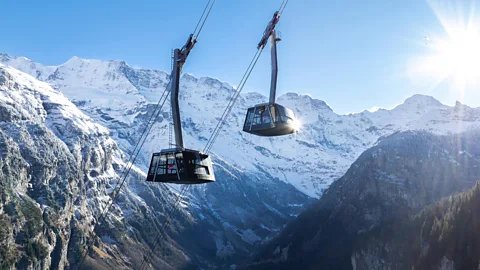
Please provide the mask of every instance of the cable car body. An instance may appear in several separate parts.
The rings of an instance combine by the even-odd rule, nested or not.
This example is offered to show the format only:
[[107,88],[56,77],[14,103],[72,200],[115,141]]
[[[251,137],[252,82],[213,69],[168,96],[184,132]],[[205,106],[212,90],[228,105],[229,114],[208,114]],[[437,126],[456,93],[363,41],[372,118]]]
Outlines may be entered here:
[[273,103],[274,104],[267,103],[256,105],[248,109],[243,128],[243,131],[252,134],[260,136],[279,136],[291,134],[296,132],[295,123],[295,117],[293,111],[279,104]]
[[179,106],[178,98],[179,90],[180,75],[182,67],[191,50],[194,46],[196,42],[196,38],[191,34],[185,45],[180,49],[175,49],[173,53],[173,67],[171,77],[171,87],[170,92],[173,125],[175,138],[175,148],[168,149],[164,149],[157,153],[153,153],[148,172],[146,181],[151,182],[158,182],[178,184],[201,184],[215,181],[214,173],[212,163],[208,155],[198,151],[184,148]]
[[198,151],[189,149],[172,148],[174,149],[163,149],[160,153],[153,153],[147,177],[147,181],[152,182],[158,182],[178,184],[201,184],[215,181],[212,164],[209,156]]
[[278,68],[276,43],[281,39],[276,37],[275,26],[279,20],[280,16],[280,12],[275,12],[274,16],[267,26],[262,38],[257,47],[263,50],[270,37],[271,49],[271,66],[272,64],[271,81],[269,103],[258,104],[248,109],[243,127],[243,131],[252,134],[260,136],[281,136],[291,134],[296,132],[295,117],[293,111],[279,104],[275,103]]

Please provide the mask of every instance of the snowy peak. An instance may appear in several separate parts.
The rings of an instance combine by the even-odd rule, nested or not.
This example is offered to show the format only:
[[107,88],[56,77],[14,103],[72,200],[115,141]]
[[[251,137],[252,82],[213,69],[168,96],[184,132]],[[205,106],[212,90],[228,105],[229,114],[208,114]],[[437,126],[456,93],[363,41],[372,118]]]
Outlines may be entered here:
[[10,67],[0,64],[0,101],[5,109],[0,116],[0,121],[17,121],[26,120],[36,122],[45,122],[50,126],[69,126],[78,130],[85,134],[109,134],[107,129],[91,121],[90,117],[84,114],[62,94],[54,90],[47,83],[41,82],[29,75]]
[[280,104],[285,106],[293,111],[296,117],[303,125],[308,124],[317,125],[324,120],[321,119],[331,119],[329,120],[337,119],[339,116],[333,112],[333,111],[324,101],[317,99],[312,98],[310,95],[302,94],[291,93],[287,93],[278,97],[276,102]]
[[455,105],[454,107],[456,111],[465,110],[472,110],[473,108],[465,104],[460,103],[462,102],[456,101]]
[[[33,76],[41,80],[49,83],[53,86],[62,90],[71,100],[78,101],[97,102],[99,106],[110,100],[114,100],[117,106],[131,106],[148,101],[156,101],[153,96],[162,91],[166,86],[169,75],[162,71],[147,69],[138,69],[130,67],[125,61],[113,60],[105,61],[93,59],[86,59],[75,56],[59,66],[44,66],[23,57],[13,57],[3,54],[0,59],[0,63],[6,64]],[[125,94],[130,95],[127,101],[124,97]],[[108,96],[108,100],[104,98]]]
[[0,53],[0,63],[6,64],[11,66],[40,80],[44,80],[54,71],[56,67],[43,66],[43,65],[36,63],[29,59],[25,57],[21,57],[11,56],[7,54]]
[[406,99],[404,102],[405,105],[419,105],[427,107],[427,106],[432,107],[443,107],[444,105],[440,102],[431,96],[424,95],[418,94],[416,94]]
[[133,86],[123,73],[120,72],[121,68],[125,66],[125,62],[119,61],[106,61],[82,59],[77,57],[73,57],[57,68],[53,74],[48,77],[48,81],[58,81],[58,83],[73,86],[100,89],[107,92],[122,91],[125,93],[138,93],[137,89]]
[[[461,106],[451,107],[442,104],[432,97],[421,95],[414,95],[393,110],[382,110],[346,115],[338,115],[325,102],[304,94],[287,93],[278,97],[277,102],[293,110],[301,125],[300,131],[295,135],[272,138],[261,138],[242,132],[246,109],[254,105],[268,101],[268,97],[258,93],[245,93],[239,97],[212,150],[212,154],[235,167],[247,172],[257,174],[259,166],[266,173],[293,185],[299,190],[312,197],[318,197],[324,188],[344,173],[355,159],[364,151],[375,144],[378,138],[400,131],[413,130],[423,130],[438,134],[460,133],[469,130],[480,129],[480,110]],[[87,114],[112,130],[112,137],[124,145],[125,150],[134,147],[128,144],[136,135],[132,129],[141,127],[166,87],[169,80],[169,74],[163,71],[133,68],[122,61],[104,61],[83,59],[74,57],[59,66],[45,81],[74,101]],[[206,77],[200,78],[184,73],[180,83],[180,105],[185,144],[192,148],[202,149],[210,136],[232,95],[236,91],[234,87],[217,79]],[[152,139],[146,143],[143,158],[144,164],[148,164],[151,152],[168,147],[169,99],[163,107],[163,113],[153,131]],[[16,66],[18,62],[8,62],[7,65]]]
[[0,53],[0,61],[3,62],[9,61],[11,57],[7,54],[3,53]]
[[[198,78],[190,74],[186,73],[181,76],[180,83],[182,87],[187,87],[191,88],[191,91],[197,93],[201,96],[205,96],[206,92],[207,93],[211,94],[212,90],[213,89],[217,91],[223,92],[219,95],[227,95],[225,96],[232,95],[236,90],[232,86],[225,82],[223,82],[215,78],[209,77],[202,77]],[[187,93],[181,93],[186,91],[181,91],[180,95],[183,95]]]
[[110,60],[104,61],[96,59],[90,59],[82,58],[75,56],[73,56],[63,64],[60,66],[82,65],[86,63],[87,64],[96,64],[94,65],[106,64],[110,66],[117,66],[126,65],[125,61],[117,60]]
[[227,83],[221,81],[217,79],[210,77],[202,77],[198,80],[200,84],[204,84],[213,88],[221,88],[229,90],[233,90],[233,87]]
[[111,72],[116,70],[120,70],[126,67],[127,65],[125,61],[115,60],[111,60],[105,61],[94,59],[87,59],[81,58],[74,56],[68,60],[63,64],[58,67],[66,67],[71,69],[78,70],[86,69],[90,67],[97,69],[102,69],[107,70]]
[[302,103],[302,104],[311,106],[312,109],[324,111],[329,112],[333,112],[333,111],[330,106],[328,106],[326,102],[322,100],[312,98],[310,95],[306,94],[299,94],[291,92],[282,95],[277,98],[277,99],[279,103],[283,102],[292,103]]
[[244,97],[245,101],[249,104],[258,104],[263,103],[268,101],[268,97],[256,92],[249,92],[244,95]]
[[447,106],[443,104],[431,96],[416,94],[406,99],[403,104],[399,105],[392,110],[405,111],[410,113],[421,114],[433,109],[437,109],[446,108]]

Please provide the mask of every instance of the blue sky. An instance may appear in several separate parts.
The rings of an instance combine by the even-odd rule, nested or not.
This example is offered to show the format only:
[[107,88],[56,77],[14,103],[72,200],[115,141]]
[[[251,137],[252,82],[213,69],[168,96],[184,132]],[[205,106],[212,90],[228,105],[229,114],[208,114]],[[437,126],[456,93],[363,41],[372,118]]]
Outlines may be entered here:
[[[276,29],[281,32],[282,40],[278,45],[279,65],[279,77],[278,90],[280,94],[291,91],[309,94],[313,97],[324,100],[338,113],[357,112],[377,106],[388,108],[400,103],[407,97],[417,93],[429,94],[452,106],[457,98],[443,83],[432,89],[412,79],[407,70],[412,57],[429,53],[422,37],[435,34],[446,35],[430,4],[421,0],[373,0],[369,1],[343,0],[330,1],[308,0],[290,0]],[[58,65],[75,55],[84,58],[125,60],[131,66],[169,70],[171,48],[182,46],[195,25],[207,0],[176,0],[100,1],[84,0],[80,1],[50,0],[46,1],[0,1],[2,31],[0,35],[0,52],[26,57],[46,65]],[[210,76],[237,85],[256,50],[256,45],[267,23],[282,0],[218,0],[194,50],[183,70],[197,76]],[[268,95],[270,79],[269,52],[264,52],[244,91],[258,91]],[[479,106],[475,100],[466,104]]]

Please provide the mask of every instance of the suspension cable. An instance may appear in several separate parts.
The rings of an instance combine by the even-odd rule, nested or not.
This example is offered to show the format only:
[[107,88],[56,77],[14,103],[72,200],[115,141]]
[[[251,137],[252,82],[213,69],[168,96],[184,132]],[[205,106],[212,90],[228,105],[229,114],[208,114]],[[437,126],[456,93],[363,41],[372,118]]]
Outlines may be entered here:
[[200,18],[197,23],[195,28],[193,32],[195,34],[198,28],[198,26],[199,26],[206,11],[209,5],[211,0],[209,0],[204,9]]
[[203,151],[204,153],[208,154],[216,140],[221,129],[224,124],[226,119],[231,111],[242,90],[255,66],[257,62],[260,57],[264,47],[258,49],[250,63],[239,84],[236,91],[232,96],[226,108],[223,113],[221,118],[217,124]]
[[[212,4],[209,9],[199,29],[196,35],[195,36],[198,40],[198,37],[200,34],[205,24],[205,23],[207,20],[214,5],[216,1],[217,0],[213,0]],[[207,4],[207,7],[210,2],[210,0],[209,1]]]
[[[184,193],[188,191],[189,187],[187,184],[186,186],[182,187],[182,190],[177,199],[175,203],[169,212],[168,217],[161,229],[157,234],[156,238],[154,242],[154,245],[150,247],[150,251],[148,256],[144,257],[144,259],[141,264],[140,269],[149,264],[147,262],[153,253],[160,240],[164,233],[165,229],[168,225],[172,219],[173,215],[177,209],[177,205]],[[200,18],[192,34],[195,39],[197,39],[201,32],[207,20],[216,1],[217,0],[209,0],[206,5],[205,9],[204,9]],[[213,3],[210,5],[211,1]],[[207,11],[208,8],[208,13]],[[197,31],[198,28],[198,33]]]
[[[257,62],[260,57],[263,50],[263,46],[257,50],[247,69],[242,78],[238,86],[236,92],[232,96],[227,106],[215,128],[205,147],[203,152],[207,154],[209,153],[215,141],[219,134],[222,127],[225,123],[226,118],[227,118],[240,94],[243,89]],[[190,187],[189,185],[182,187],[181,191],[177,198],[177,199],[161,229],[157,234],[153,246],[150,247],[150,252],[144,258],[139,269],[142,270],[143,268],[148,266],[151,257],[162,237],[166,228],[169,224],[172,219],[173,215],[177,209],[176,205],[179,203],[183,195],[187,193]],[[206,16],[204,21],[201,26],[197,34],[197,37],[201,31],[206,20],[216,0],[214,0],[211,7]],[[289,0],[284,0],[281,5],[279,10],[279,14],[283,13],[284,10]],[[198,29],[198,23],[197,25],[194,32]],[[210,0],[208,1],[207,6],[210,2]],[[205,9],[203,13],[205,13]]]
[[[201,203],[198,199],[194,197],[190,197],[189,195],[185,195],[188,200],[193,202],[197,204],[201,204]],[[168,186],[170,189],[176,192],[176,194],[180,194],[182,190],[183,189],[179,189],[172,187],[174,186]]]
[[279,9],[278,8],[279,14],[282,14],[284,10],[288,3],[288,0],[283,0],[283,1]]
[[188,190],[190,186],[189,185],[186,185],[182,186],[181,191],[178,195],[174,205],[171,206],[168,211],[167,218],[164,222],[162,226],[155,237],[155,239],[148,253],[143,259],[141,264],[139,270],[141,270],[148,266],[149,262],[150,264],[150,259],[163,236],[167,227],[170,223],[172,219],[173,216],[178,208],[177,206],[181,199],[186,193]]
[[[113,196],[111,202],[94,225],[92,232],[93,233],[100,220],[104,221],[111,208],[118,197],[130,171],[136,160],[155,122],[159,115],[164,104],[169,94],[168,87],[167,87],[162,95],[145,128],[130,157],[126,167],[122,173],[123,177],[122,181],[117,183],[112,194]],[[205,146],[204,152],[208,153],[211,149],[219,133],[241,92],[256,64],[264,48],[259,48],[255,54],[239,84],[237,90],[232,96],[220,120],[217,124],[212,135]],[[171,207],[166,219],[160,231],[158,232],[153,245],[150,249],[149,255],[145,257],[141,264],[140,269],[147,265],[149,258],[153,253],[158,243],[166,228],[169,224],[182,197],[188,190],[190,186],[187,185],[182,187],[182,189],[176,200],[174,205]],[[199,36],[216,0],[213,1],[205,16],[205,12],[206,12],[211,0],[209,0],[195,28],[194,33],[195,38]],[[88,251],[83,255],[78,268],[80,268],[91,249],[92,244],[88,244]],[[284,0],[279,10],[279,14],[282,14],[289,0]],[[152,123],[149,122],[153,119]],[[115,189],[119,186],[118,190]],[[195,34],[198,28],[198,32]],[[162,102],[164,95],[165,97]]]
[[[167,218],[162,227],[158,230],[154,240],[152,246],[149,251],[149,252],[145,257],[145,254],[141,264],[139,270],[146,268],[150,262],[150,259],[164,234],[167,227],[172,220],[173,214],[175,214],[176,209],[178,209],[177,206],[181,199],[186,196],[190,187],[189,185],[183,185],[180,191],[172,187],[168,186],[171,189],[177,192],[177,198],[173,206],[171,206],[167,212]],[[187,198],[192,200],[198,204],[200,204],[200,202],[194,198],[190,197]]]
[[[171,82],[170,80],[157,104],[148,121],[146,126],[141,135],[135,146],[133,151],[122,172],[119,178],[122,180],[117,182],[112,193],[111,200],[107,204],[107,206],[104,210],[101,215],[94,224],[93,228],[91,233],[94,233],[96,226],[100,223],[104,222],[110,210],[114,204],[117,199],[130,171],[134,164],[145,142],[163,107],[169,95],[169,86]],[[78,270],[82,266],[93,245],[93,236],[87,243],[88,250],[83,254],[79,263]]]
[[[242,78],[238,86],[236,92],[232,96],[227,106],[215,128],[205,147],[203,152],[207,154],[209,153],[219,133],[234,105],[253,70],[257,62],[260,57],[263,50],[263,46],[257,50],[247,69]],[[150,251],[146,257],[145,255],[139,269],[142,270],[143,268],[148,266],[151,257],[162,237],[166,228],[169,224],[172,219],[173,215],[177,209],[176,205],[179,203],[183,195],[187,193],[190,187],[189,185],[183,186],[177,199],[161,229],[157,234],[153,246],[150,247]],[[206,20],[216,0],[214,0],[196,36],[198,36],[201,31]],[[279,10],[279,14],[283,13],[284,10],[289,0],[284,0],[281,5]],[[194,32],[194,34],[200,24],[198,22]],[[206,7],[201,17],[202,18],[206,10]],[[208,0],[207,7],[210,2],[212,0]]]
[[[220,132],[222,127],[225,123],[226,119],[231,111],[242,90],[255,66],[265,46],[260,46],[258,49],[240,82],[235,93],[232,96],[227,106],[215,128],[204,149],[204,153],[208,154],[213,146],[214,143]],[[288,0],[283,0],[278,11],[279,14],[282,14],[287,4],[288,4]]]

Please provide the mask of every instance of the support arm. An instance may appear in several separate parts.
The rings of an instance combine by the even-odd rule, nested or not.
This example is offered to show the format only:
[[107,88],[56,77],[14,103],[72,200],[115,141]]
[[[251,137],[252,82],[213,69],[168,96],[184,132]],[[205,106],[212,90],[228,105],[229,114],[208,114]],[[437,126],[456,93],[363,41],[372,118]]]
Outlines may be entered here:
[[275,102],[276,96],[276,91],[277,81],[278,71],[277,54],[276,43],[280,40],[278,39],[277,39],[275,30],[274,29],[271,33],[270,37],[271,49],[271,66],[272,70],[271,77],[271,87],[270,92],[269,103],[272,104]]
[[179,88],[181,71],[184,64],[190,52],[193,48],[196,42],[196,38],[191,34],[188,39],[185,45],[180,49],[175,49],[173,57],[173,68],[171,76],[171,90],[170,88],[171,101],[172,115],[174,128],[175,138],[175,144],[177,148],[184,148],[180,114],[178,97],[179,95]]
[[181,54],[179,48],[174,50],[173,68],[171,76],[171,87],[170,91],[171,101],[172,115],[174,130],[175,140],[175,144],[177,148],[183,148],[183,140],[181,122],[180,115],[178,98],[179,94],[179,87],[181,68],[183,62],[179,59]]

